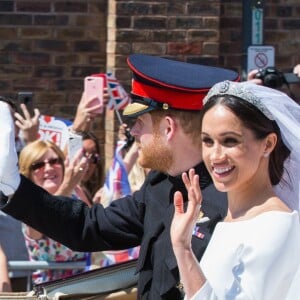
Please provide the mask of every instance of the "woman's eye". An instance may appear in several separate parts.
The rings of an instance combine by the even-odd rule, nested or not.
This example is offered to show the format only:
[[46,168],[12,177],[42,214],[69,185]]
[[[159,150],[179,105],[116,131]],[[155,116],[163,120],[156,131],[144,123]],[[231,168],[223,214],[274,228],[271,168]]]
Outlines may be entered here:
[[225,138],[223,142],[224,145],[227,146],[233,146],[237,144],[238,142],[236,138],[232,138],[228,137],[229,138]]
[[206,145],[207,146],[212,146],[213,144],[213,140],[211,138],[205,137],[203,138],[202,139],[202,143]]

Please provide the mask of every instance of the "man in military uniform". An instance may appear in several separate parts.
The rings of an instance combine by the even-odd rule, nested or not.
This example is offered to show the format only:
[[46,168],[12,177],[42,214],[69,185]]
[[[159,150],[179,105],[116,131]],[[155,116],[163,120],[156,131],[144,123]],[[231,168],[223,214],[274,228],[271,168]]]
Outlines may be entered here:
[[[128,65],[133,72],[132,89],[132,103],[125,108],[124,115],[136,118],[131,132],[139,146],[139,164],[152,170],[140,190],[113,203],[105,209],[100,204],[89,208],[81,201],[76,201],[61,197],[54,197],[24,178],[19,176],[15,168],[16,162],[10,148],[9,153],[0,150],[0,189],[3,193],[1,204],[3,210],[54,239],[77,251],[95,251],[125,249],[141,245],[140,254],[137,265],[137,272],[139,272],[138,289],[139,299],[181,299],[182,295],[178,270],[170,239],[170,226],[174,212],[173,199],[174,192],[180,190],[186,197],[186,190],[181,178],[181,173],[193,167],[199,175],[203,196],[202,211],[195,227],[192,242],[194,253],[200,259],[207,245],[215,225],[226,214],[227,202],[225,194],[217,192],[202,162],[201,150],[200,123],[202,100],[213,84],[225,80],[238,80],[238,74],[229,70],[180,62],[148,55],[137,54],[129,56]],[[0,146],[9,145],[10,138],[8,132],[9,121],[1,121]],[[4,172],[3,167],[10,172]]]

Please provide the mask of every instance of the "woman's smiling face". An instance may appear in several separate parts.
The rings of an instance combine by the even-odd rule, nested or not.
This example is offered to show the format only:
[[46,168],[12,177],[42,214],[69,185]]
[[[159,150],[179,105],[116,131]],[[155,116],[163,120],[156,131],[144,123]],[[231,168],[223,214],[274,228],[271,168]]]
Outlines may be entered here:
[[203,159],[207,168],[211,175],[215,185],[218,190],[225,192],[238,188],[242,188],[245,184],[248,185],[258,172],[260,168],[265,146],[265,139],[260,140],[256,139],[253,132],[244,126],[241,120],[230,110],[221,104],[217,104],[207,111],[203,117],[202,126],[202,143]]
[[31,178],[33,182],[48,191],[48,192],[53,194],[57,191],[63,180],[63,168],[62,163],[59,159],[59,161],[55,163],[49,163],[52,159],[59,158],[57,154],[51,149],[48,149],[46,153],[37,161],[34,163],[41,162],[47,162],[42,167],[31,171]]

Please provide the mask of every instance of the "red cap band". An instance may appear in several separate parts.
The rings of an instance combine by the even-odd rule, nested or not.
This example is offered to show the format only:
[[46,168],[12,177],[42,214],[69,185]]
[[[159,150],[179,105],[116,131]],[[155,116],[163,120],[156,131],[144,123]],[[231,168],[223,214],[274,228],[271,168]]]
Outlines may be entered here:
[[167,103],[171,109],[172,108],[187,110],[201,110],[203,106],[203,98],[207,95],[208,89],[199,90],[192,92],[184,90],[177,90],[171,89],[153,86],[148,85],[133,79],[132,84],[132,93],[141,97],[149,98],[161,103]]

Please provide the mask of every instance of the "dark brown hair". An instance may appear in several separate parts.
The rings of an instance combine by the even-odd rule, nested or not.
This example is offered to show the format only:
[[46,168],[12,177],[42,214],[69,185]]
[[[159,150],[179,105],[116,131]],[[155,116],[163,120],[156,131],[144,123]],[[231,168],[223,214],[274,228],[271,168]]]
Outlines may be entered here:
[[98,139],[92,132],[85,132],[83,133],[82,134],[82,139],[85,140],[89,139],[93,141],[95,144],[96,149],[98,156],[99,154],[100,159],[96,166],[96,169],[93,175],[86,182],[82,182],[84,186],[90,194],[91,197],[93,197],[95,193],[104,183],[104,172],[103,155],[101,155],[100,147]]

